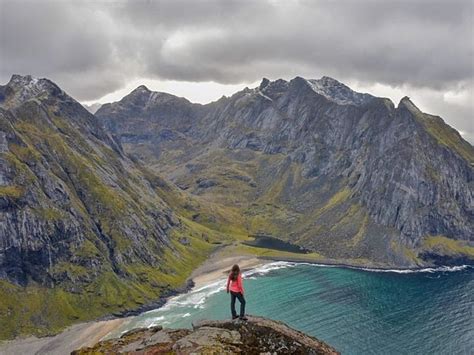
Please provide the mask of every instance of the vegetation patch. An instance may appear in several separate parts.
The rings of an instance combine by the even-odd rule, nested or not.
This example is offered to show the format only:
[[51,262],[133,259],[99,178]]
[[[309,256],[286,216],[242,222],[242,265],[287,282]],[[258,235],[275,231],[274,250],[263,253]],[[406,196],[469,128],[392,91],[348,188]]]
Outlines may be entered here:
[[474,247],[470,246],[466,241],[458,240],[451,239],[444,236],[439,235],[437,236],[430,236],[423,239],[422,249],[425,250],[435,251],[442,254],[446,255],[450,255],[459,254],[468,256],[474,259]]
[[[31,334],[37,336],[45,336],[57,333],[70,324],[96,319],[105,315],[136,309],[143,304],[154,302],[165,292],[175,289],[183,285],[193,270],[205,260],[215,246],[193,237],[188,237],[192,245],[184,246],[173,239],[173,248],[166,251],[159,266],[155,266],[139,263],[124,265],[128,276],[119,276],[111,271],[106,269],[87,285],[79,286],[77,292],[70,292],[60,287],[48,288],[33,284],[26,287],[22,287],[0,280],[0,339],[10,339],[26,334]],[[90,271],[83,267],[64,262],[54,267],[54,273],[67,273],[73,278],[86,277]],[[94,252],[94,246],[86,242],[86,249],[90,252]]]
[[349,198],[351,194],[351,190],[347,187],[345,187],[332,196],[324,206],[317,211],[319,215],[334,208],[334,207],[341,204]]
[[469,143],[462,139],[461,135],[454,129],[445,123],[443,121],[440,117],[430,115],[419,112],[415,115],[422,123],[428,132],[434,137],[438,144],[443,145],[454,150],[469,163],[474,163],[474,148]]
[[20,186],[14,185],[8,185],[6,186],[0,186],[0,197],[7,198],[15,200],[20,198],[23,196],[24,192],[24,188]]
[[367,232],[367,228],[369,223],[369,216],[366,212],[365,214],[362,221],[362,222],[358,231],[350,241],[350,245],[352,246],[356,246],[357,245],[362,241],[365,236]]

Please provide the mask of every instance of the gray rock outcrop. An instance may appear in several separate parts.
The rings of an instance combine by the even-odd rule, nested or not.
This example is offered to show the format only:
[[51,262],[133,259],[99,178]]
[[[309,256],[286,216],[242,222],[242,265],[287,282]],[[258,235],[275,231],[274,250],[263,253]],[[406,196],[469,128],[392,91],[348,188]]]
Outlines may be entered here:
[[188,354],[304,354],[310,355],[339,354],[336,350],[322,341],[291,328],[283,323],[260,317],[249,317],[248,321],[201,321],[193,326],[193,330],[185,329],[164,329],[160,326],[150,328],[133,330],[123,335],[118,339],[114,339],[103,341],[90,348],[84,348],[74,351],[71,355],[102,354],[108,353],[121,354],[137,353],[150,354],[161,354],[170,353],[183,355]]

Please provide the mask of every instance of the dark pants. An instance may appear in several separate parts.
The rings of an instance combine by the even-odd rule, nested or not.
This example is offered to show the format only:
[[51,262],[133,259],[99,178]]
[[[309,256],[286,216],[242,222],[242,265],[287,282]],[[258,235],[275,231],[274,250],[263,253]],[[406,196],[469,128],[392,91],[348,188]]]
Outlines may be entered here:
[[233,292],[231,290],[231,309],[232,315],[233,317],[237,317],[237,314],[235,308],[235,302],[236,298],[239,300],[240,304],[240,317],[244,317],[245,315],[245,306],[246,302],[243,295],[241,293]]

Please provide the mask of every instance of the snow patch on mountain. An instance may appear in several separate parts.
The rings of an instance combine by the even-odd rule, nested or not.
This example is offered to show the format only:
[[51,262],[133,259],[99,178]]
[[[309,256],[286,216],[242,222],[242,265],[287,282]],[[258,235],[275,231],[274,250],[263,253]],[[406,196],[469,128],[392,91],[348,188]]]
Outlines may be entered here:
[[347,86],[332,78],[324,76],[320,79],[312,79],[306,80],[312,89],[312,90],[321,95],[332,101],[342,105],[354,105],[358,106],[363,105],[372,100],[375,97],[366,93],[359,93],[354,91]]

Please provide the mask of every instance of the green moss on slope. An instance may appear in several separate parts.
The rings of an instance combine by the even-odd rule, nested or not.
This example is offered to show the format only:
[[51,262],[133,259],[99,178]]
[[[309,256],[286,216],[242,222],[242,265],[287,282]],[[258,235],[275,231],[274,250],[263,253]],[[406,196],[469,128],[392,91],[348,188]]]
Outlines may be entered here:
[[[163,293],[183,285],[193,269],[203,262],[212,250],[214,246],[197,238],[189,237],[190,245],[183,245],[176,241],[173,242],[173,249],[167,250],[164,255],[162,264],[157,267],[138,263],[123,265],[128,275],[120,277],[110,270],[102,273],[89,284],[84,286],[79,286],[74,292],[68,291],[60,286],[49,288],[33,285],[26,287],[17,286],[5,281],[0,281],[0,325],[0,339],[9,339],[26,334],[41,336],[57,333],[69,325],[78,322],[91,320],[102,316],[127,310],[132,310],[144,304],[157,300]],[[70,273],[76,277],[86,276],[90,271],[85,268],[67,263],[60,263],[54,267],[56,272],[63,272]],[[178,238],[184,232],[179,232],[174,238]],[[94,249],[89,243],[89,252]]]
[[421,249],[425,251],[435,251],[442,255],[454,255],[458,254],[468,256],[474,259],[474,247],[471,246],[465,241],[451,239],[444,236],[439,235],[437,236],[429,236],[424,239],[422,245]]
[[21,187],[16,185],[8,185],[6,186],[0,186],[0,197],[8,198],[13,199],[18,199],[23,196],[25,190]]
[[[30,107],[31,111],[24,110],[14,123],[15,143],[9,142],[9,151],[1,154],[13,175],[11,185],[0,187],[0,196],[17,199],[26,193],[32,196],[22,208],[26,210],[33,226],[44,232],[44,237],[37,244],[55,249],[52,259],[37,261],[45,281],[43,286],[31,281],[26,288],[2,280],[0,285],[0,340],[30,334],[42,336],[58,332],[70,324],[138,308],[183,285],[193,269],[203,262],[219,241],[230,238],[230,232],[242,236],[243,232],[237,221],[239,217],[234,211],[212,203],[201,204],[181,193],[152,172],[144,174],[140,165],[122,157],[101,141],[74,117],[63,117]],[[193,220],[197,213],[204,222]]]
[[415,116],[423,125],[426,129],[436,140],[440,144],[452,149],[468,162],[474,165],[474,148],[467,141],[463,140],[459,133],[444,122],[440,117],[429,115],[424,113],[418,112]]

